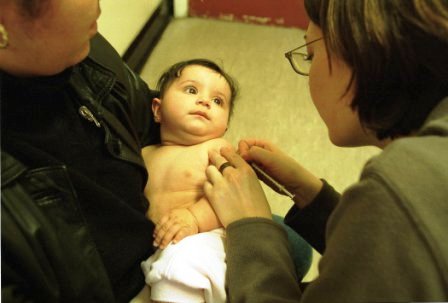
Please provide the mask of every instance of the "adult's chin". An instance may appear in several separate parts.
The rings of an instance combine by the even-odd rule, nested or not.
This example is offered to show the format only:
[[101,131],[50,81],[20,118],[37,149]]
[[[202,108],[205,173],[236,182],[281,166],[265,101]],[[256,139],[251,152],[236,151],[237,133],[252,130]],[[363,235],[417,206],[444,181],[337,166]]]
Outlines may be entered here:
[[90,42],[87,42],[75,53],[64,61],[53,65],[54,61],[50,61],[48,65],[40,70],[38,76],[51,76],[59,74],[68,69],[80,63],[88,57],[90,50]]
[[66,67],[69,67],[78,64],[87,58],[90,52],[90,40],[84,44],[80,49],[79,51],[74,57],[73,61]]

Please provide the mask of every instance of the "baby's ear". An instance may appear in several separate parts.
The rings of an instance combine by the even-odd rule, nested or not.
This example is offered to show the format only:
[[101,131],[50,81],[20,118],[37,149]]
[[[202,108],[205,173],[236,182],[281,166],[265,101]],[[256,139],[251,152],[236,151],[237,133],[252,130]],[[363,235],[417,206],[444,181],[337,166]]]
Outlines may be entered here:
[[154,117],[154,121],[158,123],[162,122],[161,121],[161,115],[160,111],[161,105],[161,99],[157,98],[153,98],[152,103],[152,109]]

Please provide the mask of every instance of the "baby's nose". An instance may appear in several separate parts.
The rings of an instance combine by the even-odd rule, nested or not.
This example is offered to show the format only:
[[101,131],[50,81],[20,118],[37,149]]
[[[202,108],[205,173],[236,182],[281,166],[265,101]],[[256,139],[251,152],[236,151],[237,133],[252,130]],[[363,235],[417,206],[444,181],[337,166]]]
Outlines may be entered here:
[[210,101],[205,98],[201,98],[199,99],[198,99],[196,103],[199,105],[202,105],[206,107],[210,107]]

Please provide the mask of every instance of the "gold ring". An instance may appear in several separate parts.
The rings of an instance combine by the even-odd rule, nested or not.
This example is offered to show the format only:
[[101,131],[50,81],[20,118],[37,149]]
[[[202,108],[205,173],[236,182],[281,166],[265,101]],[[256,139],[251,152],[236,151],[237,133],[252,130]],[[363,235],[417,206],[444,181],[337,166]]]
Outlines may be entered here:
[[224,169],[230,166],[233,167],[231,163],[229,162],[224,162],[219,168],[220,173],[223,174]]

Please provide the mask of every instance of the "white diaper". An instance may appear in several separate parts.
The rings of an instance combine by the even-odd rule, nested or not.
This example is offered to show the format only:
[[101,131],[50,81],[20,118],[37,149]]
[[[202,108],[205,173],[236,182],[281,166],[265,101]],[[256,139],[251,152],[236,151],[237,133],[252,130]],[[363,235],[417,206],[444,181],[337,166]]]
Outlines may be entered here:
[[185,238],[176,244],[170,244],[163,250],[160,249],[146,261],[142,262],[142,268],[145,275],[145,281],[151,288],[151,299],[156,301],[181,303],[186,302],[211,302],[222,303],[226,302],[225,283],[225,275],[226,269],[224,244],[225,232],[222,228],[213,230],[209,232],[199,233]]

